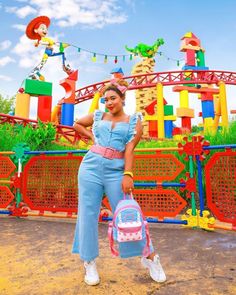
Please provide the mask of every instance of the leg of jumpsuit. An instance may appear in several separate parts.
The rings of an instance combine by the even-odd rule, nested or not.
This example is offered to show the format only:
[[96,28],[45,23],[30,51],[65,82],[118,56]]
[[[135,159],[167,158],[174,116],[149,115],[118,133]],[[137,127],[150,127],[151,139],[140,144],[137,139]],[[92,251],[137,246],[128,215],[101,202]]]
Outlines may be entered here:
[[[104,172],[104,190],[109,200],[110,204],[111,205],[113,214],[118,203],[124,196],[122,189],[123,169],[118,170],[117,168],[121,165],[121,160],[113,160],[113,161],[112,165],[108,163],[106,167],[106,175]],[[137,241],[135,242],[127,242],[119,243],[119,249],[120,255],[122,258],[126,258],[136,256],[142,256],[142,252],[144,247],[145,247],[145,241]],[[155,252],[151,241],[150,246],[150,253]],[[114,169],[113,163],[116,167],[116,169]],[[113,165],[113,169],[111,168]]]
[[91,156],[88,155],[85,165],[81,164],[79,172],[79,198],[78,217],[75,230],[74,242],[73,244],[72,253],[80,253],[80,258],[84,261],[90,261],[94,259],[99,255],[98,240],[98,221],[100,210],[103,193],[102,175],[99,171],[99,161],[95,161],[93,160],[89,163],[88,163]]

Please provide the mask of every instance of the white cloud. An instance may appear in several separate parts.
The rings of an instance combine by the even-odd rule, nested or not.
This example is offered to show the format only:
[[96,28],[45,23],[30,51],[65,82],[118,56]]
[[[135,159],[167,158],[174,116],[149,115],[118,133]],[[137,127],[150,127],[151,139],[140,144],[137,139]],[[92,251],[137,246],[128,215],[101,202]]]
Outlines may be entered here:
[[6,41],[2,41],[0,44],[0,51],[2,51],[8,49],[11,45],[12,44],[10,40],[4,40]]
[[12,79],[12,78],[8,76],[4,75],[0,75],[0,80],[8,82],[13,80]]
[[32,41],[27,38],[26,35],[22,35],[24,36],[21,36],[18,44],[13,48],[12,53],[14,53],[20,57],[18,61],[19,61],[19,66],[23,68],[28,68],[33,67],[39,59],[36,49],[32,43]]
[[14,13],[20,18],[24,18],[32,14],[36,14],[37,12],[37,10],[32,7],[28,5],[22,7],[21,8],[17,7],[13,6],[15,7],[6,7],[6,12],[13,13]]
[[12,62],[14,62],[16,61],[9,56],[4,56],[6,57],[0,58],[0,67],[3,67]]
[[26,26],[21,24],[15,24],[11,26],[14,28],[15,28],[20,31],[25,32]]
[[31,14],[38,15],[46,15],[52,19],[56,19],[56,25],[63,27],[67,27],[74,26],[80,24],[88,27],[97,28],[101,28],[108,24],[123,23],[127,21],[127,15],[124,13],[119,5],[119,0],[99,0],[95,1],[79,0],[34,0],[29,1],[23,0],[20,3],[27,3],[27,5],[20,8],[14,7],[7,7],[6,10],[7,12],[16,14],[18,17],[23,18]]

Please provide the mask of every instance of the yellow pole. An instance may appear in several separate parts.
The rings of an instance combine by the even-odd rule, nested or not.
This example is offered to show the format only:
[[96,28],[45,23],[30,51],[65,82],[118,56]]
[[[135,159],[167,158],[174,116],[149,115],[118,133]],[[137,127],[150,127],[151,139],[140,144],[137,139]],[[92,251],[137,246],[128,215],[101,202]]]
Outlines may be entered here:
[[26,93],[17,93],[16,98],[15,116],[17,116],[25,118],[29,118],[30,102],[30,95]]
[[60,124],[59,120],[59,116],[58,115],[61,110],[61,105],[56,105],[53,109],[52,113],[51,114],[51,121],[57,124]]
[[216,95],[218,96],[214,96],[215,112],[215,116],[213,126],[213,132],[215,135],[218,129],[220,116],[221,116],[221,101],[220,96]]
[[227,101],[226,94],[226,90],[225,83],[222,81],[220,81],[219,84],[219,93],[221,109],[222,125],[223,128],[227,128],[229,124],[228,119]]
[[213,135],[215,132],[214,126],[214,122],[213,118],[209,117],[208,118],[204,118],[204,134],[208,134],[207,133],[211,135]]
[[158,83],[157,84],[157,108],[158,126],[158,138],[163,139],[164,137],[164,105],[163,90],[163,86],[160,82]]
[[96,92],[92,101],[91,105],[89,109],[89,113],[93,113],[96,109],[98,109],[99,104],[99,100],[101,96],[102,95],[98,92]]
[[189,103],[188,90],[184,90],[180,91],[180,108],[189,108]]

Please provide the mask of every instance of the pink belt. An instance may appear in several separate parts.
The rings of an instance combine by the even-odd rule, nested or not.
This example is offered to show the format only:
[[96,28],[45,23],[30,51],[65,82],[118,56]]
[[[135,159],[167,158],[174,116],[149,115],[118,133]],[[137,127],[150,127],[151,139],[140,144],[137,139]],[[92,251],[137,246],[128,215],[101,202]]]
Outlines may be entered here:
[[118,150],[109,147],[105,147],[98,145],[94,145],[89,149],[93,152],[102,155],[104,158],[111,159],[117,158],[120,159],[124,158],[124,152],[116,151]]

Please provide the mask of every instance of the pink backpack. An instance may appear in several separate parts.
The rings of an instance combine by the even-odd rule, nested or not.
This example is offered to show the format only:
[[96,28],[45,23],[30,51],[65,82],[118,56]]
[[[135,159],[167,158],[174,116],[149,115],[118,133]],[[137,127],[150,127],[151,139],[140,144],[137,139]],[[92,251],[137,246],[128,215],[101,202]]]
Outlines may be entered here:
[[142,256],[149,256],[150,246],[150,236],[149,231],[148,224],[146,220],[138,203],[134,200],[131,194],[127,200],[125,194],[124,197],[117,205],[116,209],[114,213],[112,222],[109,223],[108,236],[110,244],[110,248],[113,255],[118,256],[119,254],[118,250],[115,249],[114,242],[115,241],[119,243],[128,242],[132,242],[144,240],[145,241]]

